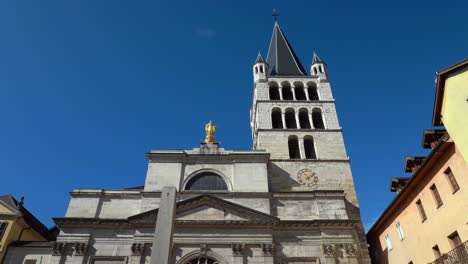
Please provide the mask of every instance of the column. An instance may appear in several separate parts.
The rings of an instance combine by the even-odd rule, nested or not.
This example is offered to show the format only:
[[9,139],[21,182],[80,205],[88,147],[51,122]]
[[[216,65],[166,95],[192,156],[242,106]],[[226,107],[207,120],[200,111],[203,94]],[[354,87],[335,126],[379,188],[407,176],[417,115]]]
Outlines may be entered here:
[[240,244],[232,243],[231,246],[233,254],[233,264],[243,264],[244,260],[245,249],[245,245],[244,244]]
[[173,235],[174,227],[176,191],[176,187],[169,187],[167,186],[162,189],[161,196],[160,204],[158,212],[157,220],[153,242],[152,252],[151,257],[151,264],[169,264],[171,260],[172,244]]
[[71,263],[76,264],[80,264],[84,263],[84,260],[88,250],[88,243],[80,242],[76,242],[73,246],[73,250],[74,250],[73,254],[73,258],[71,262]]
[[311,101],[310,100],[308,92],[308,88],[306,87],[304,87],[304,91],[306,98],[307,101]]
[[280,100],[283,100],[283,95],[282,90],[283,88],[282,87],[278,87],[279,94],[280,98]]
[[299,118],[299,112],[295,112],[295,119],[297,128],[300,129],[301,128]]
[[275,248],[275,244],[263,243],[261,245],[263,257],[264,257],[264,264],[273,264],[274,262]]
[[129,264],[140,264],[144,249],[144,243],[134,243],[131,245],[131,249],[132,253],[130,257]]
[[287,128],[286,123],[285,114],[282,110],[281,114],[282,116],[283,129],[286,129]]
[[293,100],[297,100],[296,97],[295,92],[295,88],[293,87],[291,87],[292,94],[293,96]]
[[323,256],[325,261],[324,264],[336,264],[335,258],[336,256],[335,245],[331,244],[325,244],[327,245],[322,245],[322,256]]
[[313,119],[312,116],[312,112],[309,112],[308,114],[310,126],[311,126],[311,129],[314,129]]
[[298,137],[298,141],[300,154],[301,159],[305,159],[306,158],[305,154],[304,145],[303,139],[302,137]]

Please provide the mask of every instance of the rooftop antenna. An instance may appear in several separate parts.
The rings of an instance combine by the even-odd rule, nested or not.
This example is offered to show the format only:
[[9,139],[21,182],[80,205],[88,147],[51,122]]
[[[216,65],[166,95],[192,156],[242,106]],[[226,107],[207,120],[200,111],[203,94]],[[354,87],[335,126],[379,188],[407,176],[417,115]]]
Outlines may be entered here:
[[272,15],[274,17],[274,21],[276,22],[278,17],[280,14],[276,9],[277,8],[273,8]]

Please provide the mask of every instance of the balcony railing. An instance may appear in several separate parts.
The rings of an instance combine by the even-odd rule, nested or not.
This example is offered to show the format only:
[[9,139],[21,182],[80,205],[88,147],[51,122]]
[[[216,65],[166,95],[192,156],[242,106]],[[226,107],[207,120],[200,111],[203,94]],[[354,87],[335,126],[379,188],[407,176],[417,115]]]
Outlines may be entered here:
[[468,241],[465,241],[465,242],[459,245],[449,252],[443,255],[431,263],[433,264],[464,264],[468,263]]

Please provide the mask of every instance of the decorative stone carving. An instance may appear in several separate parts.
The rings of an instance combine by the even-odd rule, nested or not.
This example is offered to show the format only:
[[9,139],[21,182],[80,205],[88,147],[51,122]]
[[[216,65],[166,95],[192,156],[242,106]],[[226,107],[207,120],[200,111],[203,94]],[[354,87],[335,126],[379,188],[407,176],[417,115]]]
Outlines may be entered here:
[[76,255],[85,255],[87,252],[88,248],[88,244],[87,243],[83,243],[77,242],[74,245],[75,256]]
[[205,244],[200,244],[200,251],[202,256],[205,257],[207,255],[208,249],[207,245]]
[[262,243],[261,246],[263,255],[266,256],[273,256],[275,252],[275,245],[273,244]]
[[309,187],[316,185],[318,181],[318,178],[314,172],[313,172],[309,169],[303,169],[299,171],[297,175],[298,182],[302,185]]
[[143,252],[144,248],[144,244],[140,243],[133,243],[131,247],[132,255],[139,255],[141,256]]
[[232,243],[231,246],[233,252],[233,256],[243,256],[245,251],[245,245],[243,244],[238,244]]
[[54,242],[53,245],[53,255],[63,255],[63,254],[66,244],[62,242]]
[[335,246],[330,244],[326,245],[322,245],[322,252],[324,257],[334,257],[335,255]]
[[345,256],[348,257],[356,257],[357,251],[357,249],[355,245],[353,244],[345,244],[343,245]]

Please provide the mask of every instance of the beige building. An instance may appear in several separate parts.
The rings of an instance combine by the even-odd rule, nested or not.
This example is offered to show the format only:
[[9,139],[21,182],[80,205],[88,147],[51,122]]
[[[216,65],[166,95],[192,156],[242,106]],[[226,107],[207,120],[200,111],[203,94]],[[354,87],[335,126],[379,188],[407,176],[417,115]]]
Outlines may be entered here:
[[[458,129],[455,122],[450,122],[456,137],[452,137],[451,130],[446,131],[442,129],[424,131],[423,138],[423,147],[432,149],[427,157],[406,157],[405,164],[405,171],[412,173],[412,177],[398,177],[391,180],[390,190],[397,192],[397,195],[369,231],[367,237],[370,247],[370,253],[374,263],[384,264],[389,263],[401,264],[446,263],[468,263],[468,165],[465,161],[462,149],[468,136],[459,132],[463,129],[463,122],[459,122]],[[466,71],[456,67],[466,67],[467,59],[438,73],[436,81],[436,97],[434,113],[433,126],[440,125],[442,98],[447,102],[456,100],[455,96],[446,97],[452,93],[446,92],[444,97],[441,93],[442,82],[449,78],[456,78],[456,86],[450,86],[450,91],[460,94],[468,91],[468,81],[463,82],[465,88],[461,90],[460,75]],[[453,101],[449,107],[443,108],[444,120],[455,121],[464,111],[455,111]]]
[[0,196],[0,263],[8,263],[2,261],[9,247],[13,243],[20,244],[24,244],[25,241],[31,242],[36,241],[50,241],[55,240],[54,233],[50,231],[33,215],[24,207],[22,201],[17,201],[12,195]]

